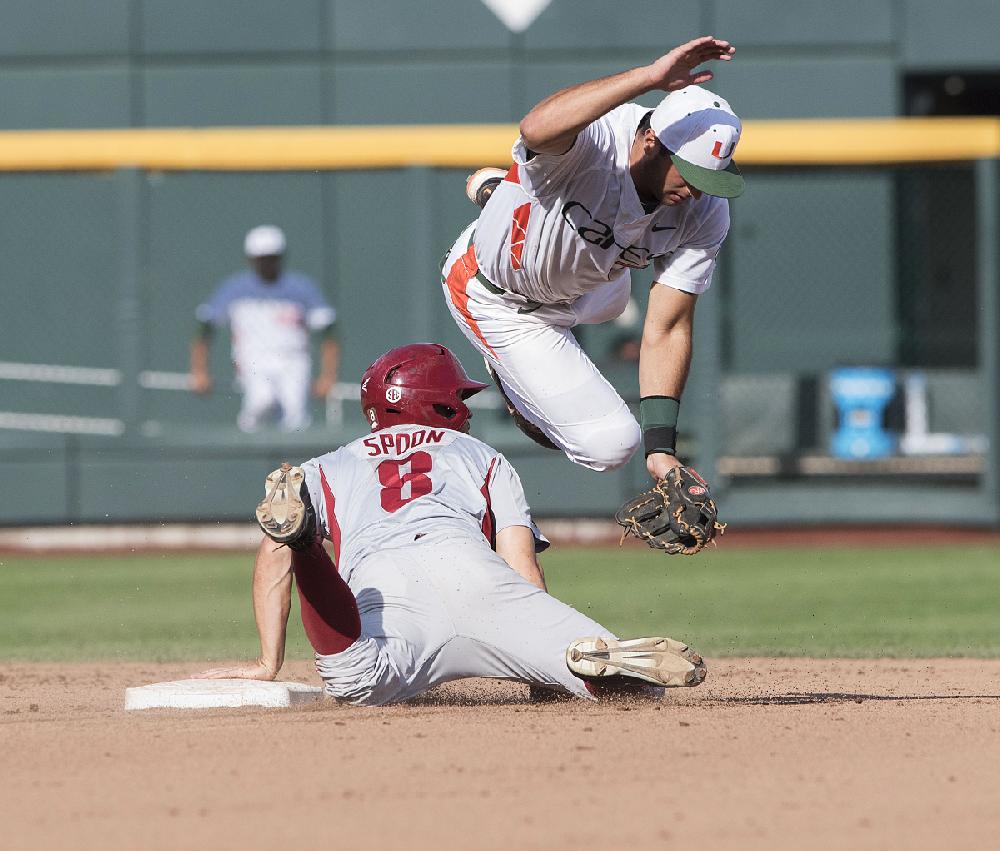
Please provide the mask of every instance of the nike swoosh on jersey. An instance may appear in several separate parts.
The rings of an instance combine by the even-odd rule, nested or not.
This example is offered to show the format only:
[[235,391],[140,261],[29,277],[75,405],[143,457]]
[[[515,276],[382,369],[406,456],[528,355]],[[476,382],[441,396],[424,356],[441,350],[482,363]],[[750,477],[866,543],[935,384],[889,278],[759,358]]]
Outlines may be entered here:
[[672,229],[677,229],[677,226],[659,226],[653,225],[651,230],[654,232],[662,231]]

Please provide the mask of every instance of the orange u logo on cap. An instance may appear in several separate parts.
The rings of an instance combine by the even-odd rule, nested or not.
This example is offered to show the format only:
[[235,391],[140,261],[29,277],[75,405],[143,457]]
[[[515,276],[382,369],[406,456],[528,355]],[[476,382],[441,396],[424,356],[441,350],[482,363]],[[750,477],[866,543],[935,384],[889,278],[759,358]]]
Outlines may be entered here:
[[728,159],[732,154],[736,145],[735,141],[731,144],[727,152],[723,154],[722,151],[722,140],[717,140],[714,145],[712,152],[712,156],[719,159]]

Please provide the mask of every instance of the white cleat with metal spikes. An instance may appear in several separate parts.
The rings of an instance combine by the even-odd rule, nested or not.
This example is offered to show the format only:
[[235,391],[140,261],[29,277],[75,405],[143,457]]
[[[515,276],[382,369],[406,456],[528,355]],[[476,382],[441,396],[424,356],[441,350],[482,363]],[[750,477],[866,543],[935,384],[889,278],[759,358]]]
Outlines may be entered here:
[[255,512],[259,524],[264,532],[273,540],[279,543],[286,543],[296,539],[300,534],[307,519],[307,511],[300,494],[304,481],[304,473],[301,467],[293,466],[284,461],[281,467],[268,475],[265,481],[265,497],[258,505]]
[[624,640],[596,637],[588,637],[574,640],[566,650],[566,662],[570,671],[582,679],[598,683],[607,678],[621,676],[634,678],[665,687],[694,687],[704,681],[708,672],[701,656],[683,643],[664,637],[653,637]]

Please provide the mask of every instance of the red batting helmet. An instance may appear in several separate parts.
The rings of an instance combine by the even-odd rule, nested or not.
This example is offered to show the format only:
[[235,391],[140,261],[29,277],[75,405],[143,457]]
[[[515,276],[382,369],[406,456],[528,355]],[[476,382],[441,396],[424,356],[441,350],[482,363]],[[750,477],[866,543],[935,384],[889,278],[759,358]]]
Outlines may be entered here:
[[461,430],[473,415],[463,401],[489,385],[470,379],[453,353],[442,344],[418,343],[395,348],[379,357],[364,373],[361,386],[361,405],[373,431],[399,424],[415,424]]

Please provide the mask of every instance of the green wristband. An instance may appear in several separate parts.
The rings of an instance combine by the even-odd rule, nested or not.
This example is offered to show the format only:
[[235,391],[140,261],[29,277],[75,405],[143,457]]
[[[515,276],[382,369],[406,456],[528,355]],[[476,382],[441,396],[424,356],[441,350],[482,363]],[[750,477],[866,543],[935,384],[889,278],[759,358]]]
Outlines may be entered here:
[[669,396],[649,396],[640,398],[640,421],[646,456],[656,453],[676,454],[676,425],[678,419],[680,400]]

